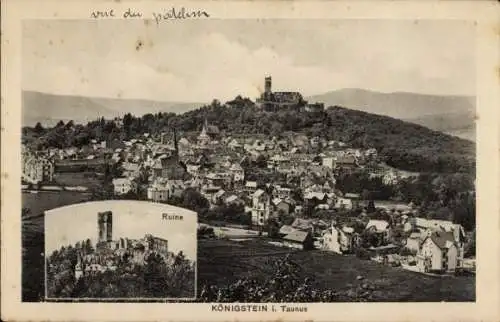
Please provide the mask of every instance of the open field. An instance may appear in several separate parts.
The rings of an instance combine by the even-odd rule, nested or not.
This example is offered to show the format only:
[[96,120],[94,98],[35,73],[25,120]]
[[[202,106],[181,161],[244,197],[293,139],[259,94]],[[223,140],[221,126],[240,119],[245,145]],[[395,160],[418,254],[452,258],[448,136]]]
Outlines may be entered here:
[[370,261],[361,260],[353,256],[345,256],[319,251],[298,251],[272,246],[261,240],[251,240],[240,242],[224,240],[205,240],[199,241],[198,252],[198,286],[205,284],[225,285],[245,276],[264,280],[272,277],[274,273],[269,268],[269,264],[290,253],[290,258],[301,267],[301,274],[305,277],[313,278],[315,286],[319,289],[347,290],[363,282],[356,280],[357,276],[362,276],[375,286],[374,297],[375,301],[475,301],[475,277],[435,276],[429,276],[383,265]]
[[30,214],[22,220],[22,245],[23,249],[22,258],[23,263],[22,276],[22,301],[36,301],[43,297],[44,293],[44,259],[43,255],[44,251],[44,221],[43,212],[50,209],[80,202],[89,201],[90,194],[75,192],[40,192],[35,194],[27,193],[22,193],[22,207],[30,209]]
[[41,191],[37,193],[22,192],[22,207],[30,209],[30,215],[35,216],[42,214],[44,211],[55,208],[77,203],[88,201],[90,198],[90,194],[88,193],[65,191],[57,191],[53,192],[47,191]]
[[58,184],[64,186],[82,186],[90,188],[97,188],[102,185],[101,180],[96,177],[95,173],[89,172],[76,172],[72,173],[68,172],[61,172],[54,175],[54,181]]

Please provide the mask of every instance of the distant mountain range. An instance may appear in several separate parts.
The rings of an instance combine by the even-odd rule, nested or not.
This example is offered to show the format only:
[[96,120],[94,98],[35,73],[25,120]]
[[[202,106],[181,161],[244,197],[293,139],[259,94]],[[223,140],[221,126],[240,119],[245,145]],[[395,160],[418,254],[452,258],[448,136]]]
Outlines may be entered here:
[[180,113],[200,107],[206,103],[165,102],[134,99],[124,99],[102,98],[62,95],[57,95],[31,91],[23,91],[23,109],[22,118],[23,126],[33,126],[38,122],[50,126],[54,125],[60,120],[67,121],[72,120],[77,123],[86,123],[101,117],[109,119],[129,113],[139,116],[145,114],[163,112]]
[[[392,117],[425,126],[432,129],[474,141],[475,137],[475,126],[474,122],[475,108],[475,98],[467,96],[440,96],[401,92],[387,93],[382,93],[358,89],[342,89],[318,95],[307,97],[310,102],[322,102],[327,106],[335,105],[376,114]],[[100,117],[111,118],[128,113],[139,115],[162,112],[181,113],[198,108],[207,103],[166,102],[130,99],[99,98],[63,95],[56,95],[30,91],[23,91],[23,125],[32,126],[39,122],[45,125],[53,125],[60,120],[67,121],[72,120],[78,123],[85,123]]]
[[475,141],[475,125],[474,121],[475,111],[475,97],[469,96],[443,96],[420,94],[403,92],[385,93],[376,92],[358,89],[342,89],[322,94],[313,96],[306,98],[311,102],[324,102],[326,106],[336,105],[380,115],[388,116],[425,126],[431,129],[439,131],[471,140]]

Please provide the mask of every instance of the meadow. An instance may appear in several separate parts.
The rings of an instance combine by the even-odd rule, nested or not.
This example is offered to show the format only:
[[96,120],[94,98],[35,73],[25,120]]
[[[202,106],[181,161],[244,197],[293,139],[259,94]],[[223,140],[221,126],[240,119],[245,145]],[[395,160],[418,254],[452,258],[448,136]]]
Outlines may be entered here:
[[310,278],[315,288],[322,290],[347,291],[367,282],[375,288],[372,295],[372,301],[395,302],[405,301],[417,302],[456,301],[475,301],[475,278],[468,276],[430,276],[380,264],[369,260],[362,260],[352,255],[346,256],[318,250],[310,251],[291,250],[271,245],[262,240],[253,240],[242,241],[218,240],[200,240],[198,247],[198,285],[216,285],[220,287],[227,285],[245,277],[254,278],[263,281],[274,277],[271,264],[287,256],[300,268],[300,275]]

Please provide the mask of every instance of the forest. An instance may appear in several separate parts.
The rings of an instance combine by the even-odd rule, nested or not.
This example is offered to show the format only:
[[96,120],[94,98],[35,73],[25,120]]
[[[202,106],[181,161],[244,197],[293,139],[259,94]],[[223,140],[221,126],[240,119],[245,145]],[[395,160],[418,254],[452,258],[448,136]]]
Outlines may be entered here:
[[145,257],[144,265],[133,265],[124,258],[119,258],[116,271],[96,272],[92,274],[87,274],[76,280],[74,273],[77,257],[77,252],[82,252],[87,255],[96,252],[89,239],[88,240],[80,245],[62,247],[47,258],[47,294],[49,298],[183,298],[192,298],[195,294],[195,263],[186,258],[182,252],[175,254],[172,263],[167,263],[162,256],[152,253]]
[[247,98],[238,97],[228,105],[215,100],[210,104],[182,114],[166,113],[146,114],[142,116],[124,115],[122,127],[113,120],[99,119],[84,125],[70,121],[65,124],[61,121],[53,127],[45,128],[39,123],[34,127],[23,127],[23,140],[38,149],[53,147],[63,148],[72,146],[79,147],[89,144],[90,140],[127,140],[145,133],[156,135],[162,132],[169,132],[174,128],[183,133],[189,133],[200,131],[205,119],[212,125],[216,125],[226,135],[243,135],[262,134],[270,136],[285,137],[293,132],[344,142],[355,148],[376,148],[383,160],[390,166],[404,170],[419,172],[458,172],[475,173],[475,143],[432,130],[422,126],[392,118],[349,109],[337,106],[332,106],[321,112],[312,113],[293,109],[285,109],[275,112],[267,112],[259,109]]

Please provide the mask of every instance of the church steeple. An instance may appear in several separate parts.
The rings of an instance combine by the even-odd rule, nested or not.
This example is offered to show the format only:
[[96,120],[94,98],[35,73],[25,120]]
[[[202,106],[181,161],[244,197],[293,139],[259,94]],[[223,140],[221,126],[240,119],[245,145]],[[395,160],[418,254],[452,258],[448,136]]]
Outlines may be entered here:
[[202,130],[202,134],[203,133],[207,134],[208,130],[208,122],[206,117],[205,116],[204,123]]
[[198,143],[201,145],[206,145],[210,142],[210,138],[208,134],[208,123],[206,118],[205,118],[203,127],[201,132],[199,136],[198,137]]

